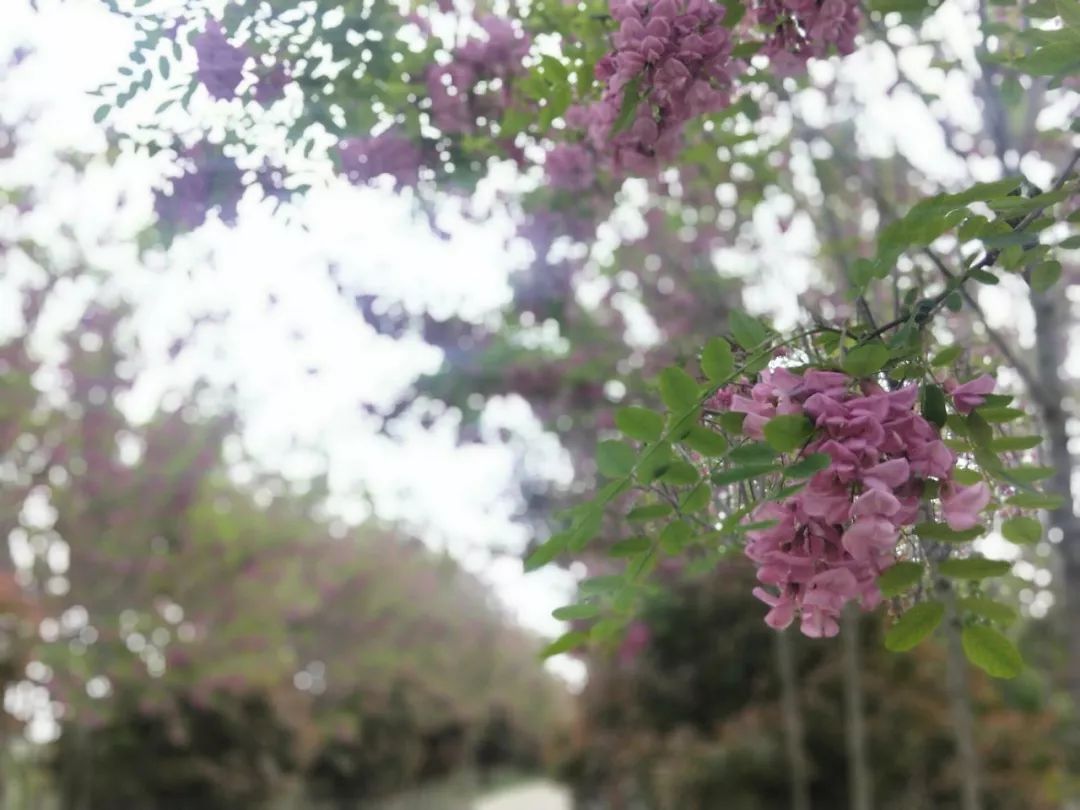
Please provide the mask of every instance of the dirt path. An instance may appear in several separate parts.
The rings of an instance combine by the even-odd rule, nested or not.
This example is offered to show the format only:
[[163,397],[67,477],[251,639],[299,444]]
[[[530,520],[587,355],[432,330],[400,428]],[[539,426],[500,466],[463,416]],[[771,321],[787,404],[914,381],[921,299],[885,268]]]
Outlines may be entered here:
[[569,791],[553,783],[545,782],[531,782],[526,784],[504,789],[477,801],[474,810],[571,810],[571,801]]

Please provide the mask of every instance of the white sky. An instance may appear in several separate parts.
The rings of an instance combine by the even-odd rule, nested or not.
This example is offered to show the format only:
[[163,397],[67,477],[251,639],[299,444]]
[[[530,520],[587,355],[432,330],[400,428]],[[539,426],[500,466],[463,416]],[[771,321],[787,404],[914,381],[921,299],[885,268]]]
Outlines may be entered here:
[[[138,304],[134,324],[149,364],[130,408],[145,414],[165,389],[201,376],[221,386],[236,385],[247,449],[262,464],[299,476],[328,465],[336,510],[353,521],[366,516],[362,492],[369,492],[382,517],[411,523],[433,546],[449,548],[468,568],[482,574],[518,621],[544,634],[556,635],[562,627],[549,614],[572,595],[572,576],[552,569],[525,575],[517,558],[489,554],[491,547],[519,549],[525,535],[511,523],[513,454],[505,445],[457,447],[452,423],[393,442],[376,434],[360,403],[389,405],[418,374],[438,367],[440,353],[416,341],[397,342],[376,335],[349,302],[337,294],[325,271],[331,259],[368,291],[403,297],[412,307],[476,317],[495,310],[508,299],[507,273],[519,258],[505,254],[506,223],[478,226],[448,215],[446,223],[454,238],[443,242],[410,213],[408,203],[385,191],[355,189],[341,184],[312,194],[288,224],[263,204],[246,199],[234,230],[214,222],[140,265],[130,238],[151,214],[150,182],[159,170],[148,161],[125,155],[113,167],[97,161],[81,178],[56,169],[56,153],[72,148],[98,155],[105,147],[103,132],[91,119],[99,102],[85,91],[110,78],[128,50],[126,28],[93,0],[44,1],[40,16],[21,3],[5,9],[0,54],[21,43],[35,50],[0,100],[8,117],[27,111],[35,114],[17,163],[0,177],[47,187],[44,202],[24,225],[47,242],[61,224],[71,225],[89,260],[108,271],[111,285]],[[489,425],[508,424],[535,443],[531,462],[563,479],[570,473],[555,443],[519,404],[504,401],[489,409]],[[170,366],[164,362],[166,348],[192,315],[207,311],[228,312],[224,325],[203,328],[195,347]],[[0,329],[17,328],[9,287],[0,291]],[[565,658],[552,666],[573,681],[581,678],[580,664]],[[21,268],[8,266],[4,274],[16,278]],[[73,295],[66,314],[77,312]],[[271,293],[279,302],[268,308]]]

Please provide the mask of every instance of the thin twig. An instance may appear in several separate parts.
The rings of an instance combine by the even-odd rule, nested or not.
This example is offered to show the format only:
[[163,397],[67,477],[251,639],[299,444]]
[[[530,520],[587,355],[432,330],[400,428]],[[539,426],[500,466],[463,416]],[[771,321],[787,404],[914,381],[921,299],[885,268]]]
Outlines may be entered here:
[[[1041,406],[1045,404],[1036,377],[1028,367],[1012,350],[1007,340],[989,324],[986,314],[976,299],[965,287],[957,287],[961,295],[977,316],[991,341],[1013,369],[1018,373],[1027,387],[1030,394]],[[956,277],[949,269],[941,258],[931,248],[926,248],[925,253],[951,285],[955,285]]]

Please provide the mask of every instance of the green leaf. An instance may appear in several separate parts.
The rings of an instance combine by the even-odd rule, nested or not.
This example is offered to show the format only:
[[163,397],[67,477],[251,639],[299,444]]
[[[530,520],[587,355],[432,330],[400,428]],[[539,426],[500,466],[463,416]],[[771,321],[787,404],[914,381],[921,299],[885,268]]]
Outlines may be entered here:
[[975,469],[968,468],[956,467],[953,471],[953,477],[956,482],[966,486],[977,483],[984,480],[983,476]]
[[772,462],[777,457],[777,451],[771,446],[764,442],[750,442],[733,449],[730,454],[730,459],[737,464],[751,464],[758,465]]
[[708,486],[702,481],[682,498],[680,504],[680,508],[682,512],[689,514],[696,512],[708,506],[711,498],[711,492]]
[[676,460],[670,464],[660,477],[660,480],[677,486],[693,484],[698,481],[700,476],[697,469],[691,464],[682,460]]
[[672,412],[679,413],[691,409],[697,404],[700,398],[699,387],[692,377],[679,367],[670,367],[663,370],[659,376],[659,386],[661,398],[665,404]]
[[760,320],[740,310],[733,310],[728,316],[728,323],[733,337],[740,346],[748,351],[756,348],[766,341],[768,337],[768,330]]
[[977,410],[973,410],[966,416],[966,426],[968,434],[976,446],[989,450],[993,437],[993,431],[990,425]]
[[1011,562],[1000,560],[992,560],[979,556],[974,556],[968,558],[948,559],[941,562],[938,567],[939,572],[945,576],[956,579],[977,580],[1004,575],[1010,571],[1012,567]]
[[1032,545],[1038,543],[1042,538],[1042,524],[1035,518],[1024,516],[1017,516],[1005,520],[1002,525],[1002,536],[1011,542],[1022,545]]
[[734,435],[741,435],[743,424],[745,420],[746,414],[742,413],[728,411],[720,414],[719,419],[721,427],[727,434]]
[[890,598],[896,596],[919,582],[922,576],[924,569],[921,564],[909,561],[896,563],[884,571],[878,578],[878,584],[883,596]]
[[623,576],[612,574],[592,577],[584,580],[579,584],[579,590],[585,594],[607,594],[622,588],[625,583]]
[[628,127],[643,99],[640,89],[640,75],[631,80],[625,87],[620,111],[613,124],[611,131],[612,138]]
[[940,623],[944,615],[944,605],[938,601],[927,601],[915,605],[905,612],[887,632],[885,636],[885,647],[892,652],[902,652],[912,649],[932,633]]
[[931,365],[935,367],[941,367],[950,365],[963,354],[964,349],[961,345],[957,344],[945,348],[936,353],[931,360]]
[[610,440],[599,443],[596,460],[600,473],[610,478],[619,478],[630,474],[634,466],[637,456],[633,448],[621,441]]
[[661,533],[660,538],[660,544],[662,549],[669,555],[675,555],[681,553],[686,543],[692,535],[691,527],[685,522],[681,520],[676,520],[665,527]]
[[1056,471],[1053,467],[1048,466],[1028,465],[1020,465],[1006,469],[1007,477],[1023,484],[1029,484],[1052,477]]
[[945,425],[947,419],[946,400],[943,390],[935,384],[927,384],[921,388],[921,407],[922,415],[930,422],[940,428]]
[[1006,503],[1024,508],[1047,509],[1052,510],[1060,508],[1065,502],[1065,499],[1056,494],[1050,493],[1027,492],[1013,495],[1006,499]]
[[724,436],[706,427],[699,425],[694,425],[682,442],[688,447],[706,457],[715,457],[722,456],[728,448],[728,443]]
[[784,473],[787,478],[792,479],[799,479],[808,477],[818,472],[828,468],[831,463],[831,457],[825,453],[813,453],[793,464],[784,468]]
[[1016,420],[1025,416],[1024,411],[1016,408],[1008,407],[984,406],[977,409],[981,415],[987,422],[994,423],[1003,423]]
[[652,544],[648,537],[634,537],[615,542],[609,551],[609,555],[615,557],[621,557],[634,556],[650,549]]
[[664,517],[673,511],[672,507],[668,503],[658,502],[659,503],[647,504],[636,507],[629,512],[626,517],[630,522],[640,522]]
[[779,452],[790,452],[799,449],[813,433],[813,425],[806,416],[801,414],[778,415],[764,425],[763,431],[765,438],[769,445]]
[[670,445],[665,443],[654,445],[645,451],[639,464],[638,479],[644,483],[650,483],[662,474],[670,465],[674,458],[674,454]]
[[552,561],[567,548],[569,539],[567,533],[556,533],[535,549],[526,559],[524,563],[524,568],[526,572],[532,571],[542,567]]
[[1037,76],[1052,76],[1063,75],[1070,72],[1080,65],[1080,54],[1075,43],[1063,41],[1044,45],[1023,56],[1012,60],[1012,66],[1021,71]]
[[103,104],[96,109],[93,115],[93,121],[96,123],[102,123],[108,115],[111,108],[109,104]]
[[581,631],[571,631],[564,634],[548,645],[541,651],[541,658],[548,658],[558,654],[564,653],[583,645],[588,641],[588,634]]
[[844,357],[842,363],[843,370],[854,377],[866,377],[874,374],[881,370],[888,361],[890,354],[888,348],[879,342],[874,342],[857,346],[848,351]]
[[159,71],[163,79],[168,79],[170,74],[170,64],[168,58],[163,55],[159,59]]
[[990,449],[995,452],[1014,452],[1028,450],[1036,448],[1043,442],[1043,437],[1032,435],[1030,436],[1006,436],[994,438],[990,443]]
[[1009,639],[993,628],[985,625],[972,625],[964,628],[961,638],[963,649],[969,661],[993,677],[1008,679],[1016,677],[1023,670],[1023,660],[1019,652]]
[[1060,278],[1062,273],[1062,267],[1059,262],[1051,260],[1043,262],[1035,267],[1032,271],[1030,279],[1030,286],[1035,290],[1039,292],[1045,292],[1051,288]]
[[556,609],[552,612],[552,616],[557,619],[563,621],[571,621],[592,618],[599,614],[600,608],[598,604],[589,602],[564,606]]
[[954,530],[944,523],[925,522],[915,525],[914,530],[921,539],[952,543],[966,543],[978,538],[986,532],[985,527],[980,525],[964,530]]
[[717,337],[710,340],[703,349],[701,357],[701,368],[708,379],[715,383],[721,383],[727,380],[732,374],[734,370],[734,360],[730,344],[722,338]]
[[647,409],[639,407],[624,407],[615,412],[615,425],[628,437],[643,441],[654,441],[662,435],[664,421],[660,415]]
[[1018,617],[1017,611],[1011,606],[983,597],[966,597],[959,600],[959,608],[968,611],[988,620],[1007,625],[1015,621]]
[[589,508],[584,511],[568,533],[568,542],[570,550],[579,551],[585,547],[598,533],[603,520],[603,507],[591,502],[585,505]]

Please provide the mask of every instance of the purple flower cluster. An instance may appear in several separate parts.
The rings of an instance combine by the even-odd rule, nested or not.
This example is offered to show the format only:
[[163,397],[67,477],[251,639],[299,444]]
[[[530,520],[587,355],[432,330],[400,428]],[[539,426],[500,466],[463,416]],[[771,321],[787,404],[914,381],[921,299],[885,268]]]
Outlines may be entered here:
[[[611,0],[610,9],[620,28],[613,38],[614,49],[598,62],[595,75],[606,85],[600,102],[586,107],[572,107],[566,114],[568,124],[586,131],[586,140],[599,155],[609,156],[614,170],[619,173],[646,174],[655,172],[661,164],[674,158],[682,142],[683,126],[695,116],[719,110],[729,105],[737,66],[731,57],[732,43],[729,30],[723,25],[724,8],[711,0]],[[631,120],[618,133],[614,130],[625,104],[634,103],[634,98],[640,99]]]
[[853,52],[860,21],[858,0],[751,0],[752,20],[771,31],[761,52],[769,57],[774,71],[781,75],[794,75],[804,71],[809,58],[826,56],[834,46],[841,55]]
[[914,384],[889,393],[868,380],[859,385],[842,372],[810,370],[801,375],[782,368],[763,372],[756,383],[731,387],[719,393],[710,404],[718,409],[745,414],[742,431],[751,438],[762,438],[764,425],[777,415],[805,415],[816,430],[804,452],[827,454],[830,466],[812,476],[806,487],[783,501],[765,503],[753,513],[753,522],[774,521],[773,525],[748,532],[747,555],[756,563],[761,584],[753,593],[771,607],[765,622],[776,628],[786,628],[799,614],[803,634],[814,637],[836,635],[840,611],[848,601],[857,600],[865,610],[880,603],[877,575],[893,564],[901,528],[917,522],[925,480],[940,481],[942,511],[949,525],[959,530],[977,525],[979,512],[990,502],[990,491],[985,482],[963,487],[951,479],[957,456],[942,442],[939,430],[914,410],[919,390]]
[[[197,79],[205,87],[212,98],[219,100],[230,100],[236,98],[237,90],[243,79],[244,67],[250,55],[249,49],[231,44],[221,26],[216,20],[210,19],[203,31],[197,34],[192,41],[197,57]],[[258,63],[255,70],[256,82],[253,88],[253,98],[265,107],[283,97],[285,87],[291,80],[287,66],[279,61],[269,66]]]
[[259,70],[253,93],[255,101],[264,106],[268,106],[274,102],[284,97],[285,88],[291,80],[288,68],[282,62],[278,62],[269,67],[264,67]]
[[160,190],[155,192],[154,208],[159,221],[177,230],[191,230],[203,224],[210,210],[216,208],[222,221],[230,225],[235,224],[238,203],[244,191],[242,172],[233,160],[222,154],[219,149],[204,142],[180,152],[180,162],[189,164],[190,168],[182,175],[172,181],[172,191],[168,194]]
[[592,151],[580,144],[561,144],[555,146],[547,153],[544,166],[552,186],[571,191],[580,191],[589,188],[595,180],[595,161]]
[[396,187],[415,186],[418,182],[422,156],[420,149],[411,139],[390,129],[376,136],[343,139],[338,146],[338,150],[341,167],[347,178],[354,184],[363,184],[384,174],[394,178]]
[[243,77],[243,69],[248,57],[246,49],[231,44],[217,20],[210,19],[203,31],[196,35],[193,42],[197,57],[197,78],[213,98],[221,100],[229,100],[235,98],[237,89]]
[[[433,66],[427,73],[427,84],[431,105],[431,116],[435,126],[445,133],[469,133],[476,125],[476,119],[482,115],[490,119],[499,119],[510,100],[510,79],[522,71],[522,63],[530,48],[530,39],[508,20],[488,15],[477,22],[485,34],[481,37],[471,37],[455,50],[449,64]],[[482,82],[497,85],[478,95],[475,88]]]

